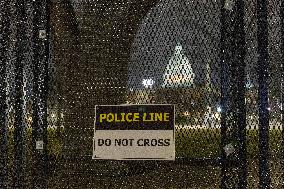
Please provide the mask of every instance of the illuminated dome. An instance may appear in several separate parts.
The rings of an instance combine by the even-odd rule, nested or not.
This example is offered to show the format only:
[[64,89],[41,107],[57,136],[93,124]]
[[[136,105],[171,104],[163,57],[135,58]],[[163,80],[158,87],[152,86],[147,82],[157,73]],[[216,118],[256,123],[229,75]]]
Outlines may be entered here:
[[175,51],[173,55],[170,59],[169,62],[166,67],[163,76],[163,82],[162,87],[170,88],[185,87],[193,87],[194,85],[195,74],[194,73],[191,65],[189,59],[185,56],[183,52],[182,46],[179,42],[175,47]]
[[[166,89],[189,88],[200,86],[205,86],[207,83],[207,64],[211,65],[209,74],[211,81],[211,86],[219,86],[220,71],[219,60],[220,24],[220,10],[213,8],[219,5],[214,1],[191,1],[169,0],[164,0],[157,3],[145,16],[140,23],[133,41],[129,60],[127,77],[128,79],[127,88],[135,90],[149,88],[154,90],[159,89]],[[155,82],[149,86],[147,82],[143,79],[151,79]],[[209,11],[208,7],[213,7]],[[208,9],[208,13],[203,11]]]

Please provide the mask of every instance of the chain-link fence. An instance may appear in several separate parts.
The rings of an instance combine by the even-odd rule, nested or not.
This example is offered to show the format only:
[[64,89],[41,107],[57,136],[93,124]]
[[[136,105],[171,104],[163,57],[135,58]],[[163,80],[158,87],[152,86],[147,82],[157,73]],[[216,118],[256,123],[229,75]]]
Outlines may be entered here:
[[[255,188],[283,188],[283,181],[283,92],[283,27],[283,2],[279,0],[250,0],[246,1],[224,0],[109,0],[105,1],[91,0],[49,0],[35,1],[16,0],[4,1],[0,1],[1,42],[0,59],[0,84],[1,88],[0,133],[1,144],[0,161],[0,188]],[[118,105],[121,104],[175,104],[175,130],[176,161],[126,161],[92,160],[93,129],[96,105]]]

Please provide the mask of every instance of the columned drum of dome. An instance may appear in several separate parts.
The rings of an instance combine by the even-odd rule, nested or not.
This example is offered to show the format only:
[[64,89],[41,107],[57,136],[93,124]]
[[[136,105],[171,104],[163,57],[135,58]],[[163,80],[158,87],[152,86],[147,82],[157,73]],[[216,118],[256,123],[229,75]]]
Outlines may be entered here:
[[[178,87],[191,88],[194,86],[205,86],[207,81],[206,70],[207,65],[211,64],[211,71],[210,76],[213,84],[217,89],[220,85],[218,78],[220,71],[218,60],[219,49],[217,45],[220,39],[220,19],[219,21],[220,12],[215,7],[219,4],[214,1],[190,1],[167,0],[163,1],[159,1],[145,16],[140,22],[132,45],[130,61],[128,65],[128,88],[135,89],[144,89],[142,82],[143,79],[152,78],[155,82],[153,88],[174,88]],[[172,76],[167,75],[166,71],[178,75]],[[166,78],[168,82],[168,86],[164,82]],[[182,65],[186,68],[181,69]],[[180,71],[181,74],[175,73]],[[172,77],[172,79],[164,77]],[[179,48],[183,49],[180,52]]]
[[195,75],[190,62],[188,58],[184,55],[183,51],[182,46],[179,42],[176,47],[173,55],[170,59],[168,64],[167,65],[163,75],[163,82],[162,87],[176,88],[179,87],[194,87],[194,83]]

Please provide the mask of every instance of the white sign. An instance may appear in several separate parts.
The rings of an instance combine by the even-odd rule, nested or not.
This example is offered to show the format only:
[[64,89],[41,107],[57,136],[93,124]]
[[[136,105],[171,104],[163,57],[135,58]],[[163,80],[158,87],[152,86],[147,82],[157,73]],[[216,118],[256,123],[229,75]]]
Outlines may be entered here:
[[94,129],[93,150],[93,159],[133,160],[175,160],[174,111],[174,105],[122,105],[120,106],[96,106],[96,117]]

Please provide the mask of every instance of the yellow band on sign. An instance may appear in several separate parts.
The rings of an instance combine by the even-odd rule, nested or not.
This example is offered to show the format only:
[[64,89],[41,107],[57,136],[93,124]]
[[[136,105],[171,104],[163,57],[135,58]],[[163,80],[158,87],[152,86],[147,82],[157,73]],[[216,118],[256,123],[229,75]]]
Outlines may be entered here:
[[110,122],[140,122],[138,121],[147,122],[168,122],[170,117],[170,114],[168,113],[143,113],[141,117],[140,114],[141,113],[109,113],[105,114],[100,114],[99,119],[100,122],[105,122],[103,121]]

